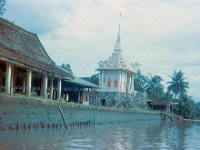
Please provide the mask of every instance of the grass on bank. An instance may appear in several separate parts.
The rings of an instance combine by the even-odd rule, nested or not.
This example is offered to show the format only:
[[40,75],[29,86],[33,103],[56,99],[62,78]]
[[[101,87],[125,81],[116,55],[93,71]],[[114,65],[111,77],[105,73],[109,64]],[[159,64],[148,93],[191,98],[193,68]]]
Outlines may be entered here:
[[51,100],[47,98],[43,98],[39,96],[29,96],[21,94],[16,94],[18,93],[12,94],[10,94],[0,93],[1,96],[5,96],[7,97],[14,98],[16,100],[20,99],[21,100],[33,102],[34,101],[39,104],[40,103],[54,105],[66,105],[74,107],[81,107],[95,109],[109,110],[118,111],[129,111],[143,113],[157,113],[160,111],[151,110],[148,108],[145,100],[141,101],[137,101],[133,102],[131,106],[128,108],[119,108],[103,106],[91,105],[84,105],[72,102],[67,102],[67,101],[63,99]]
[[159,111],[157,110],[152,110],[148,108],[147,103],[145,100],[139,100],[141,101],[137,101],[133,102],[131,106],[130,105],[130,110],[133,111],[145,113],[159,113]]

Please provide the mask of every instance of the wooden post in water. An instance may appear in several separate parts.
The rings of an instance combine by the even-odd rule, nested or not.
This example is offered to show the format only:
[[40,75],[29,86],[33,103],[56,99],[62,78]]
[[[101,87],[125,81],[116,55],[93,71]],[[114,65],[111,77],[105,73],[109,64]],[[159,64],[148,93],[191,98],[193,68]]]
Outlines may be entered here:
[[66,129],[68,129],[67,124],[64,118],[64,116],[62,110],[60,106],[58,106],[59,111],[61,115],[63,121]]

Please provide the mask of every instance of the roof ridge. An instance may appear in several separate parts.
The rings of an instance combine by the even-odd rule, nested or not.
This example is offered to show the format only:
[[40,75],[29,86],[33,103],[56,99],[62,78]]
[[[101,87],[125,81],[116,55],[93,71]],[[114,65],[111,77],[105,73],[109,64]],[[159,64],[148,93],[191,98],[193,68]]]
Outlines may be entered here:
[[[50,57],[47,53],[41,42],[38,37],[37,34],[33,33],[30,32],[4,19],[0,17],[0,22],[2,26],[2,28],[0,31],[2,32],[2,40],[1,44],[8,48],[13,50],[14,51],[18,51],[18,53],[23,54],[23,55],[32,59],[35,60],[48,64],[54,64],[55,66],[55,63]],[[4,37],[3,35],[4,33],[5,35]]]
[[15,27],[17,29],[22,30],[27,33],[32,34],[34,37],[36,35],[37,37],[37,34],[24,29],[21,27],[12,22],[11,22],[8,20],[1,17],[0,16],[0,20],[2,20],[6,23],[12,26],[13,27]]
[[37,35],[35,35],[40,44],[42,48],[42,50],[52,62],[52,63],[56,64],[50,57],[46,51],[44,47],[39,39]]

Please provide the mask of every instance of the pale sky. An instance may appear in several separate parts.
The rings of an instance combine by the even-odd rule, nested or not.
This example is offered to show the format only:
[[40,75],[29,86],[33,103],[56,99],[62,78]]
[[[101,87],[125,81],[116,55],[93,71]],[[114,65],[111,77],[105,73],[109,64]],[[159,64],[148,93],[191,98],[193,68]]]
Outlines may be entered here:
[[102,60],[106,60],[112,53],[117,35],[118,31],[118,25],[121,24],[121,35],[124,58],[128,64],[136,62],[142,65],[142,72],[147,75],[150,73],[153,75],[160,75],[164,80],[164,84],[170,80],[169,76],[175,70],[182,70],[185,74],[190,85],[189,95],[192,95],[195,101],[200,101],[200,41],[200,0],[6,0],[6,12],[2,17],[29,31],[37,34],[48,54],[57,64],[66,63],[70,63],[72,67],[73,71],[76,76],[89,76],[95,73],[97,67],[97,63]]

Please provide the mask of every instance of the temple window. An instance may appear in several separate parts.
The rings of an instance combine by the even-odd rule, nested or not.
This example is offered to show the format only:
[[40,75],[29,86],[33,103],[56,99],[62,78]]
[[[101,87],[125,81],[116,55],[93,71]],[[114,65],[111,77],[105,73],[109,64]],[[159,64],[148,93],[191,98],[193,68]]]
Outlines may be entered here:
[[110,88],[111,86],[111,80],[109,78],[107,82],[107,87]]
[[115,80],[114,83],[114,87],[117,88],[118,88],[118,80]]

